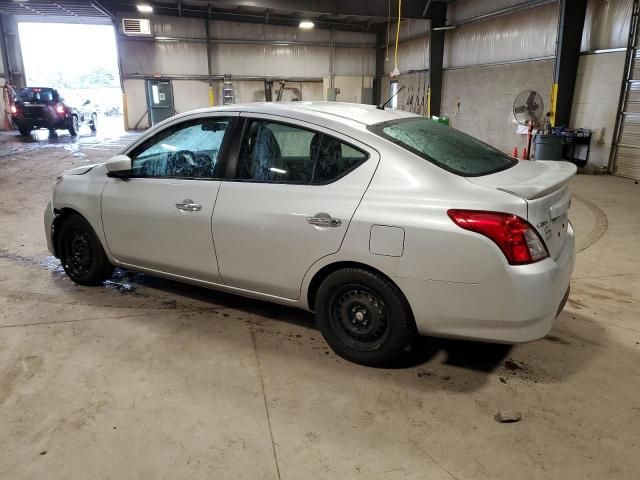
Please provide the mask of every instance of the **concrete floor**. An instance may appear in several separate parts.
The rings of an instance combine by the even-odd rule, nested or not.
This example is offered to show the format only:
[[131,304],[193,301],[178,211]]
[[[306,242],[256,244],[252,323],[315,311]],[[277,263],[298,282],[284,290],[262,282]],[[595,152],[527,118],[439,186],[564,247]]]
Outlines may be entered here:
[[[339,359],[329,350],[306,313],[121,271],[106,287],[87,288],[73,285],[46,251],[41,217],[55,174],[73,166],[104,160],[134,137],[116,132],[94,136],[84,132],[77,140],[63,134],[49,141],[43,131],[28,142],[6,133],[0,139],[0,479],[332,479],[340,478],[493,479],[637,479],[640,467],[640,186],[629,180],[604,176],[577,176],[572,183],[574,199],[571,215],[578,234],[578,254],[570,301],[547,339],[514,348],[428,338],[415,365],[393,370],[364,368]],[[522,422],[498,424],[493,415],[506,409],[522,412]]]

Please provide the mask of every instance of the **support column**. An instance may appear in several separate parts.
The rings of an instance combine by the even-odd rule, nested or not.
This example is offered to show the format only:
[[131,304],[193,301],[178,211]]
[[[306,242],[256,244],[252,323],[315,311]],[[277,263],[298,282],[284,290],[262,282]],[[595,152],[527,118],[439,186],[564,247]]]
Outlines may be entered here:
[[376,52],[375,75],[373,83],[373,102],[375,105],[379,105],[385,100],[381,98],[382,94],[382,83],[385,77],[385,62],[386,40],[386,32],[378,32],[376,35]]
[[559,0],[559,15],[557,49],[554,71],[554,81],[551,98],[551,125],[568,125],[570,121],[573,98],[585,17],[587,0]]
[[130,129],[128,121],[129,120],[128,113],[128,102],[125,87],[124,78],[125,72],[123,71],[122,60],[122,53],[121,36],[119,23],[116,17],[112,17],[112,22],[114,30],[117,62],[119,72],[121,92],[122,94],[123,118],[124,131],[128,131]]
[[214,90],[212,76],[211,51],[210,23],[211,17],[211,7],[209,4],[207,18],[205,22],[206,48],[207,62],[208,88],[209,100],[209,106],[214,106],[215,100]]
[[442,93],[443,67],[443,61],[445,34],[445,30],[438,30],[434,31],[433,28],[443,27],[445,24],[445,19],[431,20],[431,30],[429,50],[429,68],[428,73],[429,83],[427,116],[440,116]]
[[427,114],[429,116],[440,116],[441,112],[443,69],[444,46],[445,38],[445,30],[440,29],[446,25],[447,3],[433,2],[429,2],[429,6],[425,10],[431,19],[431,27],[429,47],[429,67],[428,74],[429,84]]
[[11,71],[9,60],[9,56],[6,41],[4,26],[4,15],[0,13],[0,55],[2,59],[4,73],[5,83],[12,84]]

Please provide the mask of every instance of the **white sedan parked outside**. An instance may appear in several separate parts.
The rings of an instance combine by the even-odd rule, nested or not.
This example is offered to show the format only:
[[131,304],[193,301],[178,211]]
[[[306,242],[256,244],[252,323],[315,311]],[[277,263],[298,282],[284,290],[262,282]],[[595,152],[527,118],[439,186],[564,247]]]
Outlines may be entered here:
[[115,266],[313,311],[322,334],[331,347],[342,357],[367,365],[389,364],[410,348],[417,334],[511,343],[531,341],[546,336],[566,300],[574,261],[574,233],[568,218],[570,195],[567,184],[577,168],[565,162],[519,161],[465,134],[417,115],[356,104],[308,102],[237,105],[204,109],[179,115],[153,127],[107,163],[77,168],[59,176],[44,216],[49,248],[75,283],[96,286],[110,277]]

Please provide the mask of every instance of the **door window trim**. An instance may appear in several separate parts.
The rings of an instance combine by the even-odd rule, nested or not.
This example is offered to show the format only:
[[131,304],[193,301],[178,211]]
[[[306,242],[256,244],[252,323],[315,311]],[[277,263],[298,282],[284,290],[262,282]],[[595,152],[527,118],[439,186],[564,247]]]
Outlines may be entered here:
[[210,119],[226,119],[228,124],[223,137],[214,169],[214,177],[205,177],[161,176],[145,176],[133,175],[133,168],[132,175],[128,179],[141,179],[162,180],[170,179],[204,181],[221,181],[226,178],[227,170],[227,163],[235,135],[240,124],[242,123],[238,116],[231,113],[231,115],[210,115],[186,118],[181,121],[173,122],[165,127],[153,132],[153,134],[147,137],[133,146],[125,153],[132,159],[132,167],[135,160],[134,156],[154,144],[157,136],[169,129],[183,126],[190,123],[204,122]]
[[[255,116],[249,113],[238,118],[242,125],[241,134],[237,137],[238,139],[230,149],[230,154],[228,158],[227,170],[224,181],[261,184],[273,184],[303,186],[325,186],[336,182],[356,169],[369,160],[371,156],[369,152],[360,147],[307,125],[303,125],[282,119],[283,117],[274,118],[265,115]],[[338,176],[328,181],[315,183],[313,181],[319,153],[319,149],[313,160],[312,174],[309,182],[298,182],[271,180],[264,181],[252,179],[242,179],[236,178],[239,156],[247,133],[247,127],[251,121],[261,121],[267,123],[274,123],[309,131],[321,135],[321,142],[327,137],[331,138],[363,154],[364,158],[360,161]]]

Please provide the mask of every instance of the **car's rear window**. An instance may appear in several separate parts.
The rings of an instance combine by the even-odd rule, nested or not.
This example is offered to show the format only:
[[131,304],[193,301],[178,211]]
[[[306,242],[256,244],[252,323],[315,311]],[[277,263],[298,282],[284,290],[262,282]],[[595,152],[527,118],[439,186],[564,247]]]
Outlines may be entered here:
[[518,162],[500,151],[472,137],[453,128],[435,122],[427,118],[407,118],[371,125],[369,130],[444,169],[456,174],[466,176],[480,176],[494,173],[509,168]]
[[36,88],[25,87],[17,91],[16,97],[16,101],[28,102],[33,103],[48,103],[52,102],[56,100],[55,95],[55,91],[50,88]]

